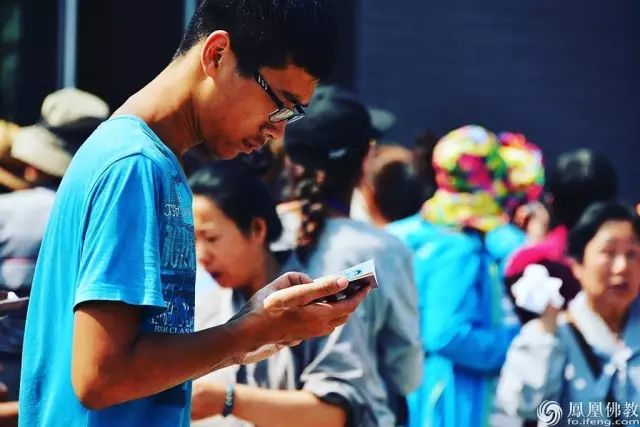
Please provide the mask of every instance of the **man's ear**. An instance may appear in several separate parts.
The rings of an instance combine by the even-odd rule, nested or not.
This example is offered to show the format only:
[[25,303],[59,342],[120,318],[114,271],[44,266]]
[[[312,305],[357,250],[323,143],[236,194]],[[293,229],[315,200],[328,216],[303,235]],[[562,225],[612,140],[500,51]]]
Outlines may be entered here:
[[216,76],[225,53],[230,50],[231,43],[229,33],[222,30],[216,30],[209,35],[205,41],[201,51],[201,65],[204,73],[212,78]]
[[251,235],[253,239],[257,239],[263,244],[268,243],[266,242],[267,234],[267,225],[265,219],[260,217],[256,217],[252,219],[251,226]]

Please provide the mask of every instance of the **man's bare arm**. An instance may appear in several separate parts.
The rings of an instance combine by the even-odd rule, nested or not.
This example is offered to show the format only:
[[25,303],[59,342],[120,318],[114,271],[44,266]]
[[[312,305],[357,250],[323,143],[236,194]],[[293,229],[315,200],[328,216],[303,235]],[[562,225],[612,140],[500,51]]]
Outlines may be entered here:
[[139,334],[141,307],[112,302],[90,302],[80,305],[75,311],[72,374],[72,381],[75,392],[81,402],[90,409],[100,409],[124,402],[152,395],[217,369],[245,361],[245,356],[265,345],[274,343],[286,345],[313,336],[325,335],[344,322],[364,297],[365,291],[351,299],[332,304],[311,303],[315,299],[336,293],[347,285],[344,278],[311,283],[307,276],[296,273],[290,273],[277,279],[256,294],[241,313],[226,324],[192,334],[180,335],[158,334]]

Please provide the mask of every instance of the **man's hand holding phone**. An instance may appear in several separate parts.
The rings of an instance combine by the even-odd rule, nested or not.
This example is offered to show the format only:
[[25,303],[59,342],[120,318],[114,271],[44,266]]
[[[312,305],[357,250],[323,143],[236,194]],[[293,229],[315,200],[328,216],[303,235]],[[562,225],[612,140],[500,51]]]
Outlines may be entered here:
[[362,281],[363,277],[345,271],[352,281],[343,275],[324,277],[313,281],[307,274],[297,273],[286,273],[258,291],[238,314],[228,322],[240,322],[250,329],[248,333],[254,337],[255,347],[238,363],[253,363],[263,359],[278,351],[284,346],[296,345],[302,340],[331,333],[335,328],[345,323],[366,295],[371,287],[370,282]]

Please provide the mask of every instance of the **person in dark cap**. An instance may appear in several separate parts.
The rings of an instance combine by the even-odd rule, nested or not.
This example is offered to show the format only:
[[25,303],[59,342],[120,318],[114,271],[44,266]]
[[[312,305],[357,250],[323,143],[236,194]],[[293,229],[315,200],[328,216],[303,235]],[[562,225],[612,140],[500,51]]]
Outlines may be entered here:
[[[295,219],[301,211],[305,211],[310,207],[337,210],[344,214],[349,214],[352,191],[359,183],[362,177],[363,163],[374,138],[380,134],[373,126],[368,111],[352,94],[336,86],[321,86],[316,91],[304,121],[290,127],[284,142],[284,148],[287,159],[288,176],[293,178],[284,190],[285,200],[278,208],[285,222],[285,228],[282,238],[274,246],[286,249],[298,246],[309,246],[300,242],[298,238],[299,218]],[[313,198],[321,190],[323,194],[322,206],[314,203]],[[312,233],[319,234],[321,230],[317,228],[311,233],[303,233],[302,239],[313,239]],[[328,181],[323,178],[329,170],[331,175]],[[291,221],[290,227],[286,222]]]
[[364,320],[368,350],[376,360],[377,371],[386,387],[388,404],[393,410],[394,416],[385,408],[379,408],[381,426],[402,425],[406,419],[404,397],[420,383],[422,368],[422,352],[419,340],[416,295],[411,268],[411,255],[401,242],[389,234],[366,223],[348,218],[351,197],[362,176],[363,161],[369,149],[370,142],[377,133],[372,126],[368,109],[350,93],[333,86],[318,88],[308,108],[306,119],[291,126],[284,140],[284,147],[293,171],[292,184],[296,200],[279,208],[285,229],[289,231],[281,245],[295,246],[305,268],[313,277],[331,274],[371,258],[375,260],[376,272],[380,289],[371,292],[364,301],[358,314]]

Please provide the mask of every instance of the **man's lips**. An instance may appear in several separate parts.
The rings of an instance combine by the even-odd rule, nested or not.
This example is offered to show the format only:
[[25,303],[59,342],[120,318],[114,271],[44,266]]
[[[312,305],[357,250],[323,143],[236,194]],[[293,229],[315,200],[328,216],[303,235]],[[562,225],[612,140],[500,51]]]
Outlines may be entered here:
[[263,140],[245,139],[243,142],[244,146],[249,149],[253,151],[258,149],[260,148],[264,145],[265,141]]

